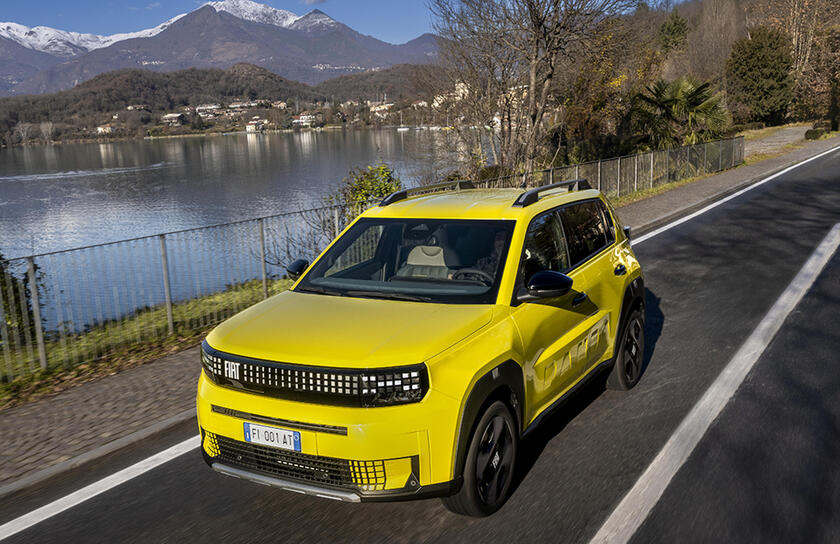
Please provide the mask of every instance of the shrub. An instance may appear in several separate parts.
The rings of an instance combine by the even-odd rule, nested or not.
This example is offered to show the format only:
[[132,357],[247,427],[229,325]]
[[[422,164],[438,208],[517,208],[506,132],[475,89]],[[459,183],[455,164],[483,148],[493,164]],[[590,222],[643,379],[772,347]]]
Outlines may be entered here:
[[805,134],[805,139],[810,140],[817,140],[821,138],[829,132],[823,128],[816,128],[814,129],[809,129]]

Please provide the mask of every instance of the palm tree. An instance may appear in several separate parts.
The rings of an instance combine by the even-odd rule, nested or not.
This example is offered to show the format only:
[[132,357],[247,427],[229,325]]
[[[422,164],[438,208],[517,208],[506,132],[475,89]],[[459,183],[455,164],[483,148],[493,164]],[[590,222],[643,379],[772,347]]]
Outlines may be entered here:
[[690,78],[682,77],[669,82],[660,79],[648,87],[646,93],[638,93],[634,107],[637,128],[650,143],[653,148],[660,149],[682,145],[690,145],[720,137],[729,123],[729,115],[722,102],[721,94],[712,92],[709,83],[698,84]]

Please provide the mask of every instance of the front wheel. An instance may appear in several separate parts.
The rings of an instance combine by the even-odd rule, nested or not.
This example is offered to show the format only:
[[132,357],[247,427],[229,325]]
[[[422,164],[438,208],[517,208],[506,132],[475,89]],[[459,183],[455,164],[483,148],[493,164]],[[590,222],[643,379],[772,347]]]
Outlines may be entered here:
[[644,318],[641,310],[637,308],[631,311],[618,335],[615,350],[615,362],[606,384],[610,389],[629,390],[638,383],[643,369],[644,353]]
[[516,464],[518,444],[518,433],[514,418],[507,406],[499,400],[489,406],[480,419],[473,432],[464,466],[462,487],[457,494],[442,499],[444,505],[451,511],[458,514],[475,517],[483,517],[492,514],[502,506],[508,497]]

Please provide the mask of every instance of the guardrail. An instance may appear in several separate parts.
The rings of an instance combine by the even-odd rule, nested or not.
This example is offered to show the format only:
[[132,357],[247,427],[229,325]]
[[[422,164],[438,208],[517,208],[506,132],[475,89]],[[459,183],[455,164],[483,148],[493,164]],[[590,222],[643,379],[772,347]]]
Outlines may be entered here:
[[[306,210],[13,259],[0,262],[0,379],[7,380],[49,368],[78,365],[121,352],[128,353],[168,338],[193,336],[290,285],[283,277],[284,265],[299,257],[314,258],[362,209],[357,206],[339,205]],[[485,187],[535,186],[582,177],[611,197],[737,166],[743,161],[743,137],[616,158],[472,183]]]

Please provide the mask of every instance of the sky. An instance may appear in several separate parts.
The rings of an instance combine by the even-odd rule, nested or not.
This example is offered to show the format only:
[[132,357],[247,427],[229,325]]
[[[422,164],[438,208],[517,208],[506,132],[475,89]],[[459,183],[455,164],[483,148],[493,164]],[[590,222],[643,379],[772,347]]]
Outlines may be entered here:
[[[191,11],[199,7],[206,0],[36,0],[32,1],[0,0],[0,21],[17,23],[32,27],[40,25],[71,31],[101,34],[110,34],[135,31],[153,27],[178,14]],[[403,43],[431,30],[431,20],[425,0],[255,0],[279,9],[283,9],[301,15],[315,8],[358,31],[391,43]]]

